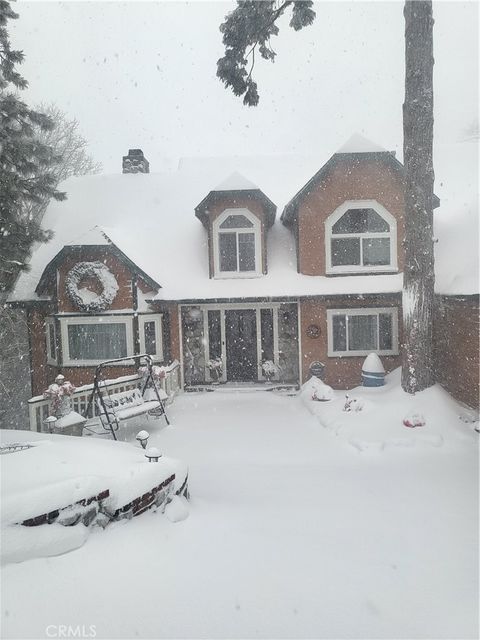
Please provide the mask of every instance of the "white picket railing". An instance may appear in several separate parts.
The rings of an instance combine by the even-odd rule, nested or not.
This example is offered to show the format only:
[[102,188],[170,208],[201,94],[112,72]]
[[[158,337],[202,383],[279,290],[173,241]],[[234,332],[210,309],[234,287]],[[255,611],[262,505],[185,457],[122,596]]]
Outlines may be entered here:
[[[50,401],[42,396],[35,396],[28,401],[29,409],[29,414],[30,430],[38,432],[44,431],[44,421],[49,415],[49,411]],[[166,376],[161,382],[162,387],[168,396],[167,403],[170,403],[175,395],[181,388],[180,377],[180,363],[176,360],[165,368]],[[136,374],[132,375],[120,377],[116,379],[102,381],[101,386],[110,394],[131,390],[137,387],[141,378]],[[82,415],[86,414],[88,402],[90,398],[93,388],[93,384],[89,384],[77,388],[72,395],[72,406],[73,410]],[[98,409],[95,403],[91,403],[87,417],[91,418],[98,414]]]

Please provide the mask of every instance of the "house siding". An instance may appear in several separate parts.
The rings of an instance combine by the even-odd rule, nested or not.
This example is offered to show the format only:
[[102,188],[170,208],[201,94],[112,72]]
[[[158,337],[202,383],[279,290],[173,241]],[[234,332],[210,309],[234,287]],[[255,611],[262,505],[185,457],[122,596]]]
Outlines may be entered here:
[[[57,351],[59,358],[58,365],[47,365],[47,350],[45,330],[45,318],[54,315],[53,309],[46,311],[30,310],[28,322],[30,334],[32,378],[32,391],[34,395],[41,394],[60,372],[76,387],[93,382],[96,365],[64,366],[61,349],[60,328],[59,317],[73,315],[89,317],[102,315],[106,319],[113,313],[125,312],[133,321],[133,339],[136,352],[139,348],[138,329],[135,322],[137,306],[136,285],[145,295],[150,289],[143,280],[134,274],[129,266],[113,253],[110,247],[92,247],[72,248],[72,253],[64,256],[56,271],[56,276],[49,279],[49,292],[54,299],[57,312]],[[119,288],[116,296],[111,305],[103,312],[86,313],[75,306],[68,296],[65,286],[65,280],[68,273],[77,263],[83,262],[99,261],[105,264],[115,277]],[[121,365],[105,368],[102,374],[104,378],[115,378],[136,373],[135,365]],[[164,354],[170,354],[169,336],[163,338]],[[88,284],[93,291],[98,283],[93,279]],[[153,310],[149,313],[163,312]]]
[[341,155],[326,177],[314,186],[308,195],[303,198],[298,209],[298,236],[297,249],[298,269],[301,274],[326,276],[325,229],[325,220],[342,204],[348,200],[375,200],[385,207],[397,220],[397,241],[398,271],[404,271],[404,254],[402,244],[404,236],[404,201],[402,180],[398,173],[388,164],[378,159],[364,159],[360,161],[348,156],[342,159]]
[[[386,297],[378,296],[365,296],[362,300],[338,297],[319,300],[312,299],[300,301],[300,313],[302,380],[306,381],[310,376],[309,369],[312,362],[319,361],[325,365],[325,382],[335,388],[349,389],[361,384],[361,369],[365,356],[328,357],[327,309],[355,308],[360,309],[369,308],[392,307],[398,309],[399,331],[399,345],[401,341],[401,303],[400,296],[393,300],[391,296]],[[380,356],[386,371],[389,372],[401,365],[401,355]],[[317,325],[320,329],[320,336],[314,339],[307,334],[307,328],[311,325]]]
[[48,386],[52,374],[51,367],[47,365],[47,358],[45,326],[45,315],[42,311],[35,309],[28,310],[28,322],[30,349],[30,362],[32,378],[32,391],[33,395],[41,394]]
[[478,297],[471,299],[462,299],[438,296],[437,299],[434,329],[434,363],[436,380],[456,399],[472,407],[479,407],[480,403],[479,360],[479,302]]

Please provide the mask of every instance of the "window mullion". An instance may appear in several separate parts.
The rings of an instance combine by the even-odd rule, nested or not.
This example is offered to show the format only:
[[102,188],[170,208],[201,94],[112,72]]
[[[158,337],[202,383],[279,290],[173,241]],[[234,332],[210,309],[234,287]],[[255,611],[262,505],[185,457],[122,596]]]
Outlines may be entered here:
[[236,239],[236,250],[237,268],[237,272],[240,272],[240,250],[239,235],[240,235],[238,231],[235,231]]

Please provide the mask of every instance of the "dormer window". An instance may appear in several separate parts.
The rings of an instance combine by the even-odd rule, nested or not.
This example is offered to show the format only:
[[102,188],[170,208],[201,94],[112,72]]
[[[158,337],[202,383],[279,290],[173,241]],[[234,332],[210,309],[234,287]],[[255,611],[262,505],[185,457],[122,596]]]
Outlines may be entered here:
[[396,220],[382,205],[372,200],[364,201],[348,201],[344,203],[326,220],[325,227],[326,256],[327,260],[326,271],[331,274],[343,273],[376,272],[397,271],[396,233]]
[[253,277],[261,275],[262,271],[261,246],[261,228],[259,219],[246,209],[230,209],[223,212],[213,223],[214,253],[215,277],[219,278],[242,277]]

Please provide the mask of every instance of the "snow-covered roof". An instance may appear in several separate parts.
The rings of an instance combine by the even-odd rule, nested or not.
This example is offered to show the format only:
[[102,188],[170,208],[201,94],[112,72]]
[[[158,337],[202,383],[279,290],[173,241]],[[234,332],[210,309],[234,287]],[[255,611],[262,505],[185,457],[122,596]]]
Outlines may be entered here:
[[[268,234],[268,275],[252,279],[209,279],[208,266],[207,232],[195,215],[195,207],[217,185],[234,173],[248,176],[281,210],[289,200],[332,155],[310,157],[289,155],[257,157],[183,159],[176,170],[163,173],[99,175],[71,178],[60,186],[69,195],[65,202],[50,202],[42,224],[55,232],[54,238],[49,243],[38,245],[33,251],[30,271],[21,274],[11,300],[38,300],[35,289],[45,267],[66,244],[107,244],[109,239],[141,269],[163,286],[157,297],[170,300],[384,293],[399,292],[402,285],[402,274],[367,276],[323,277],[298,274],[294,235],[277,219]],[[438,290],[443,293],[478,293],[478,254],[477,235],[472,235],[470,218],[477,223],[478,207],[472,193],[476,186],[476,169],[459,152],[454,156],[449,148],[438,164],[436,190],[443,203],[435,215],[437,238],[437,276]],[[452,230],[458,231],[458,242],[464,241],[458,260],[452,259],[452,251],[456,251]],[[463,209],[470,213],[465,215],[466,231],[460,231],[459,224],[464,222]],[[470,185],[469,196],[462,185],[466,182]]]
[[355,133],[335,152],[340,154],[353,153],[382,152],[388,151],[386,149],[366,138],[359,133]]
[[83,246],[87,245],[90,246],[107,245],[111,243],[109,239],[99,226],[96,226],[73,238],[69,241],[64,244],[67,246]]
[[221,191],[244,190],[256,190],[260,188],[250,181],[238,172],[234,172],[227,178],[214,188],[213,191]]

